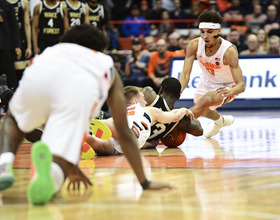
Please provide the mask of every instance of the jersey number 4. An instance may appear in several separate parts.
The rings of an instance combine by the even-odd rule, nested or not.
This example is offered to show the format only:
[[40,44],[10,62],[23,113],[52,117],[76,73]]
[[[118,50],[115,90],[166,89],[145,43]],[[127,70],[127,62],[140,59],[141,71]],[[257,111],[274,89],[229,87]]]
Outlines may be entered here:
[[48,25],[52,28],[54,26],[54,22],[52,17],[50,20],[49,18]]

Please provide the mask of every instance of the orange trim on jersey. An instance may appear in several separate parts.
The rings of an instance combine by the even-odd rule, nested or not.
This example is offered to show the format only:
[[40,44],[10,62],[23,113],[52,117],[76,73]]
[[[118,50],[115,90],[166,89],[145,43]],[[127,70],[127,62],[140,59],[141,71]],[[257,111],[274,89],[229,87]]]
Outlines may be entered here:
[[33,64],[33,62],[34,58],[32,58],[29,62],[28,66],[29,64],[29,66]]
[[145,122],[141,121],[141,123],[145,128],[145,130],[148,130],[149,127],[148,126]]
[[140,135],[140,132],[139,131],[135,125],[134,126],[133,124],[131,129],[136,136],[137,138],[138,139]]
[[233,99],[235,97],[233,96],[228,96],[224,101],[223,105],[227,103]]
[[92,108],[91,113],[92,115],[93,113],[94,112],[96,107],[97,107],[98,103],[96,102],[95,102]]
[[135,106],[133,107],[127,107],[127,116],[131,116],[135,114]]
[[[233,100],[233,98],[234,100],[236,96],[234,95],[230,95],[232,96],[229,96],[224,100],[223,105]],[[237,85],[232,85],[232,88],[236,86]]]

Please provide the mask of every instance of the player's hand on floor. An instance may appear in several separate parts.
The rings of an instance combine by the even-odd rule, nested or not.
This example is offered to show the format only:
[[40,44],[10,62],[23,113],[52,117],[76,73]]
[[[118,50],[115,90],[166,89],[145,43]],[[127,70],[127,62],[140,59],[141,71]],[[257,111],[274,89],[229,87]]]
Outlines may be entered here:
[[154,190],[169,189],[176,189],[176,187],[169,184],[157,182],[155,182],[151,181],[149,187],[145,190]]
[[90,186],[94,186],[93,185],[89,179],[80,169],[76,164],[71,170],[68,176],[69,180],[68,187],[67,185],[67,190],[72,190],[70,189],[76,190],[80,190],[80,186],[82,182],[83,183],[86,189]]

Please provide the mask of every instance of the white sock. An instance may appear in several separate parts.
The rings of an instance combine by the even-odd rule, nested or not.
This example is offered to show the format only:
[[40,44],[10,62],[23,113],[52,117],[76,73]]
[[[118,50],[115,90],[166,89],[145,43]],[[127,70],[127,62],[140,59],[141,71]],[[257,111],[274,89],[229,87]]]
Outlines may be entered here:
[[220,115],[219,119],[215,120],[214,123],[218,125],[222,125],[224,121],[222,116]]
[[62,168],[56,163],[52,162],[51,165],[51,176],[53,177],[55,189],[55,193],[57,193],[60,189],[62,186],[64,182],[64,174]]
[[1,154],[0,157],[0,164],[13,164],[15,156],[12,152],[5,152]]

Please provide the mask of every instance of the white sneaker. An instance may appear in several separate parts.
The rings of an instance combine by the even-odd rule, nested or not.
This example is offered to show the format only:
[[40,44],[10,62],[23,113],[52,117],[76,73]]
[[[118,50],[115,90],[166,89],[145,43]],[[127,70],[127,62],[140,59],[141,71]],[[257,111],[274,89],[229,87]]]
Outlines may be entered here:
[[229,126],[234,122],[234,117],[231,115],[226,115],[221,117],[223,117],[223,123],[220,124],[213,122],[204,129],[203,135],[208,138],[209,138],[217,134],[222,127]]
[[14,182],[13,165],[14,164],[3,164],[1,165],[0,166],[0,191],[3,190],[4,190],[12,186]]

